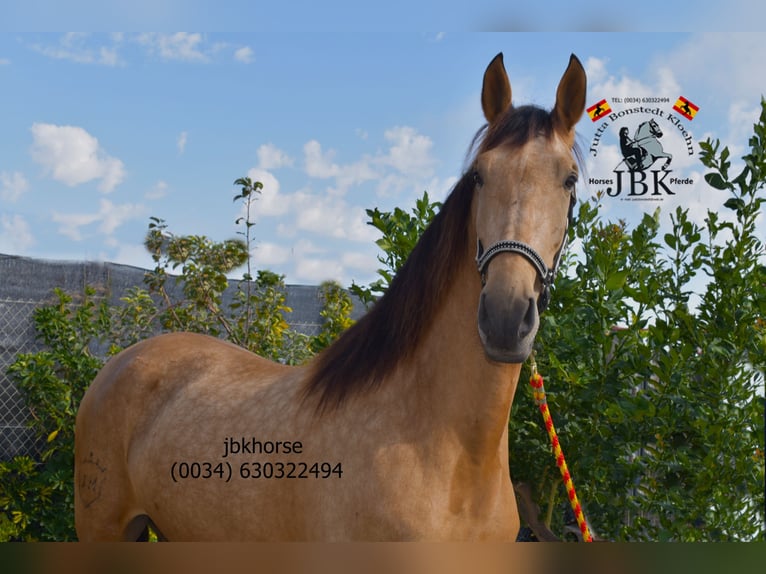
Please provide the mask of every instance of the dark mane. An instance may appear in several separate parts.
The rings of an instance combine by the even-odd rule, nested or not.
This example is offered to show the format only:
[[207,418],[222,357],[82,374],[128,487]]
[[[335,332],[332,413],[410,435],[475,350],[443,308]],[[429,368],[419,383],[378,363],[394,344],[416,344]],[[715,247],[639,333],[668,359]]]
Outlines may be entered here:
[[[304,390],[306,398],[318,394],[320,411],[338,407],[351,395],[373,390],[404,361],[412,357],[427,327],[442,304],[456,270],[464,257],[472,256],[473,246],[466,240],[474,188],[471,165],[457,183],[383,296],[366,315],[341,335],[337,341],[319,355],[311,366],[311,371]],[[472,165],[476,155],[502,145],[517,147],[540,135],[550,139],[553,132],[551,114],[533,105],[510,109],[491,126],[484,126],[474,137],[472,148],[478,150],[471,160]]]

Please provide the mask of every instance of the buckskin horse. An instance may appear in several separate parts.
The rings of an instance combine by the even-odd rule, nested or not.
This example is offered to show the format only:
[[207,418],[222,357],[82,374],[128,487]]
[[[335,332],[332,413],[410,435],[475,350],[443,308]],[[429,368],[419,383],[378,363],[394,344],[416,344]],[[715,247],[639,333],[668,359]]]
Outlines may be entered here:
[[497,55],[485,71],[480,102],[487,122],[473,141],[470,164],[385,294],[366,315],[305,366],[292,367],[274,363],[221,340],[191,333],[163,334],[135,344],[109,360],[83,397],[76,423],[75,486],[76,529],[80,540],[138,540],[150,524],[161,539],[195,541],[285,540],[320,541],[351,540],[515,540],[520,525],[508,463],[508,419],[522,363],[530,353],[565,241],[575,196],[579,157],[573,131],[584,109],[587,77],[574,54],[560,82],[552,112],[533,106],[514,107],[501,53]]

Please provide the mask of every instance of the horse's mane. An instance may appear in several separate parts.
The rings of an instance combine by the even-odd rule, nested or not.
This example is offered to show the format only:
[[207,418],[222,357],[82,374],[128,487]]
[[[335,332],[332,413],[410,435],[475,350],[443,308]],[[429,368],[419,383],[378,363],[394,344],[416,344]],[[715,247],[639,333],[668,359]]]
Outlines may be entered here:
[[469,165],[391,283],[387,291],[366,315],[346,331],[314,360],[304,391],[306,397],[318,395],[320,412],[340,406],[349,396],[374,390],[402,363],[413,356],[425,331],[442,305],[457,268],[471,252],[472,246],[467,236],[474,189],[473,164],[477,155],[499,146],[508,146],[509,151],[540,135],[549,138],[553,135],[553,123],[549,112],[535,106],[511,108],[493,124],[482,127],[475,136],[469,154]]

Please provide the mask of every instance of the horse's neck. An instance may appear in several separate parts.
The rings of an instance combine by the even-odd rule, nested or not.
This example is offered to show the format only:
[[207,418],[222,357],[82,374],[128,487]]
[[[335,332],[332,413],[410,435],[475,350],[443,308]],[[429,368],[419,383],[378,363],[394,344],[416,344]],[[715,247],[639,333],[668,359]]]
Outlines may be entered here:
[[478,334],[477,313],[481,287],[477,270],[472,260],[468,260],[458,271],[443,305],[420,344],[414,370],[411,391],[418,394],[417,404],[429,407],[425,410],[436,426],[454,433],[471,454],[479,458],[507,449],[507,428],[510,409],[520,373],[520,365],[509,365],[492,362],[487,359]]

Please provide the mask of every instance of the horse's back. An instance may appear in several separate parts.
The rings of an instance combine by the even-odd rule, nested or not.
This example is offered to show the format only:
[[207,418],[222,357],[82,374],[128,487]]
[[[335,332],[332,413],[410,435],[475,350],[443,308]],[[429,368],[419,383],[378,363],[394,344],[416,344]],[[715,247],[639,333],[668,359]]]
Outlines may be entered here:
[[124,350],[109,360],[96,377],[84,397],[81,407],[87,409],[89,400],[100,402],[113,400],[128,401],[140,400],[140,407],[147,408],[147,398],[150,403],[163,402],[169,397],[195,384],[209,384],[210,378],[218,375],[221,383],[247,376],[252,376],[254,384],[270,381],[282,375],[290,368],[263,358],[235,345],[209,336],[192,333],[169,333],[142,341]]
[[249,392],[276,379],[289,368],[260,357],[230,343],[208,336],[191,333],[170,333],[151,338],[131,346],[109,360],[96,377],[82,400],[77,419],[78,436],[84,440],[94,437],[99,433],[89,433],[89,427],[94,423],[107,428],[116,436],[120,431],[125,435],[135,433],[135,425],[158,418],[160,410],[170,407],[179,398],[190,393],[216,393],[216,387],[224,387],[232,382],[247,379]]

